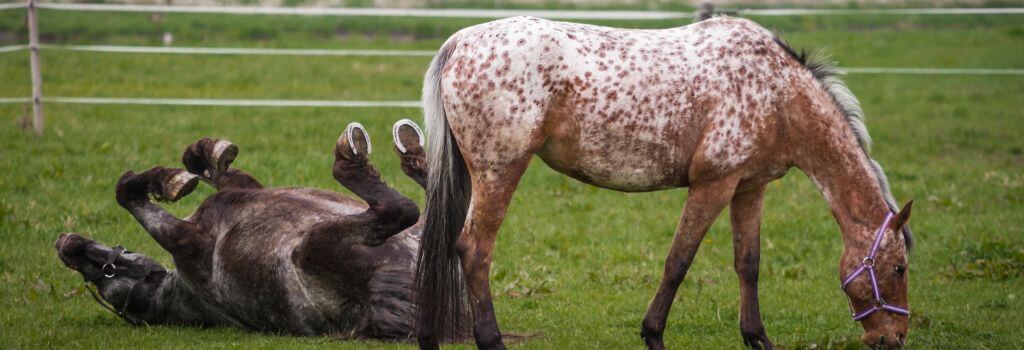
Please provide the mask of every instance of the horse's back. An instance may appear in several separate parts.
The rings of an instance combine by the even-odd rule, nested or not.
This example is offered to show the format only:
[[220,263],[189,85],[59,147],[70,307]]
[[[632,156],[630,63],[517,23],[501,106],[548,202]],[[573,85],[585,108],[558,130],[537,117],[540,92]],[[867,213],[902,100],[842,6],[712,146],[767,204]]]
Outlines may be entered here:
[[522,17],[487,23],[460,31],[453,38],[458,42],[441,80],[450,124],[468,161],[477,168],[501,164],[502,157],[515,157],[522,153],[536,153],[554,169],[594,185],[626,191],[647,191],[688,185],[692,161],[699,150],[734,165],[740,163],[756,135],[744,135],[758,118],[765,118],[779,100],[777,75],[785,58],[769,31],[745,19],[717,18],[684,27],[661,30],[629,30],[551,21]]

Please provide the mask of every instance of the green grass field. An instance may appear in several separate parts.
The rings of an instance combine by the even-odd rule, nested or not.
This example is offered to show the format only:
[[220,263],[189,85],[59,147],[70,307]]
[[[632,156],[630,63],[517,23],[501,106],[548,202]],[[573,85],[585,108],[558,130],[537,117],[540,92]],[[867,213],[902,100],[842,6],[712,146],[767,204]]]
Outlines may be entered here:
[[[184,146],[203,136],[229,138],[242,148],[236,164],[270,186],[306,186],[342,190],[330,175],[331,149],[338,134],[352,120],[365,124],[380,147],[372,159],[390,184],[422,204],[423,192],[400,172],[396,157],[388,151],[390,125],[399,118],[419,119],[418,109],[261,108],[46,105],[47,131],[41,139],[18,127],[26,106],[0,104],[0,346],[15,348],[259,347],[406,348],[410,345],[256,334],[237,329],[206,330],[170,327],[131,327],[98,306],[83,291],[81,277],[59,263],[52,246],[59,233],[72,231],[147,254],[168,265],[171,259],[113,199],[114,182],[125,169],[143,170],[155,165],[176,166]],[[910,257],[912,323],[909,348],[996,349],[1022,348],[1018,331],[1024,322],[1024,83],[1022,76],[851,75],[846,80],[862,102],[875,143],[874,156],[886,169],[899,201],[916,200],[912,224],[919,244]],[[538,160],[524,177],[499,236],[491,278],[499,322],[507,332],[542,332],[540,337],[514,345],[523,349],[640,348],[639,324],[657,282],[687,191],[626,194],[589,187],[549,170]],[[43,50],[45,93],[50,96],[416,100],[429,58],[201,56],[78,53]],[[835,268],[842,247],[838,229],[822,197],[802,173],[796,170],[770,186],[762,227],[761,307],[769,337],[784,348],[859,348],[860,326],[850,320]],[[155,24],[144,14],[42,12],[43,39],[49,43],[156,45],[163,30],[172,30],[181,46],[435,49],[452,31],[480,20],[459,20],[168,15]],[[825,48],[845,67],[1024,68],[1024,16],[847,16],[756,19],[798,46]],[[736,281],[728,223],[725,214],[708,235],[678,297],[665,335],[673,348],[740,348]],[[0,97],[24,97],[30,92],[27,52],[0,53]],[[0,46],[24,39],[20,12],[3,11],[0,20]],[[179,216],[190,214],[212,190],[202,185],[193,195],[166,207]],[[632,27],[664,27],[681,23],[661,22],[599,22]]]

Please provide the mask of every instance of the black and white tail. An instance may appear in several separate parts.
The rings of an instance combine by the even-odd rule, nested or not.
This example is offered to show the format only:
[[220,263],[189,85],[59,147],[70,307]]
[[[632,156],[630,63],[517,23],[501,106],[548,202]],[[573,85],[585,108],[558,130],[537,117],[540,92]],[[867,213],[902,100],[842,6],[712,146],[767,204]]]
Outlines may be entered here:
[[429,144],[427,152],[428,174],[425,216],[426,220],[419,250],[416,277],[417,334],[421,345],[435,345],[439,342],[465,339],[468,335],[470,317],[466,296],[466,288],[456,247],[456,242],[466,219],[471,193],[469,174],[458,145],[450,129],[441,96],[441,78],[446,62],[457,45],[456,39],[452,36],[435,56],[425,76],[422,101]]

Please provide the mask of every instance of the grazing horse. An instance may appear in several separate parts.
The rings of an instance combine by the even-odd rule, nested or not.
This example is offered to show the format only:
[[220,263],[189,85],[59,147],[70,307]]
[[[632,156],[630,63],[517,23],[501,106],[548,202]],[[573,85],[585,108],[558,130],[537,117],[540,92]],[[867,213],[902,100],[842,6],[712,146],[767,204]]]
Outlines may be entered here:
[[[140,174],[129,171],[117,182],[116,199],[173,258],[178,270],[170,271],[148,257],[116,247],[111,248],[76,234],[61,234],[55,245],[61,260],[98,288],[98,294],[90,289],[97,301],[132,324],[212,326],[233,325],[257,331],[299,335],[319,334],[350,338],[410,339],[414,332],[413,284],[415,259],[421,233],[416,203],[388,187],[367,159],[370,142],[361,126],[353,123],[336,142],[333,174],[336,180],[367,203],[333,192],[307,188],[264,188],[253,176],[229,166],[239,149],[226,140],[203,139],[187,147],[182,159],[186,169],[156,167]],[[406,120],[395,125],[394,136],[404,172],[425,187],[426,165],[418,126]],[[218,191],[206,199],[194,214],[180,220],[151,202],[149,196],[172,202],[190,193],[201,179],[215,186]]]
[[837,76],[837,69],[792,49],[766,29],[749,20],[720,17],[678,28],[659,30],[629,30],[517,17],[467,27],[450,37],[433,59],[425,78],[423,100],[429,140],[427,207],[417,273],[417,330],[420,347],[429,349],[454,336],[471,317],[474,337],[479,348],[499,349],[504,347],[494,313],[488,280],[495,238],[515,189],[534,154],[557,171],[588,184],[619,191],[636,192],[688,187],[689,195],[665,264],[662,280],[643,320],[640,334],[649,349],[664,349],[662,337],[671,304],[707,230],[726,206],[730,206],[736,271],[740,282],[740,328],[744,343],[756,348],[774,348],[763,328],[757,300],[760,222],[766,185],[796,166],[810,177],[826,199],[841,230],[845,248],[839,262],[839,272],[852,309],[865,330],[862,341],[870,346],[900,347],[908,331],[906,256],[911,244],[909,203],[899,212],[880,166],[869,157],[869,139],[857,100]]

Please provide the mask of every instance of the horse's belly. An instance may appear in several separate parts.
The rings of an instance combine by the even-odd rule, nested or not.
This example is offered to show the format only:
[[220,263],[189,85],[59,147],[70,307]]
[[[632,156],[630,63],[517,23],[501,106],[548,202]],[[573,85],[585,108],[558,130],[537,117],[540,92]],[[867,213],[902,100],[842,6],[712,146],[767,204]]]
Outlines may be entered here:
[[[328,321],[324,315],[348,315],[345,300],[337,300],[336,286],[326,285],[306,276],[293,261],[294,253],[318,225],[366,210],[364,204],[331,192],[300,188],[264,189],[258,197],[231,205],[231,219],[221,218],[221,223],[212,226],[219,239],[214,252],[210,291],[221,308],[234,319],[252,329],[293,334],[318,334],[332,332],[351,325]],[[356,320],[354,316],[339,318]]]
[[575,128],[573,135],[550,135],[538,154],[543,161],[555,170],[586,183],[600,187],[629,192],[639,192],[660,190],[688,186],[687,169],[690,156],[679,139],[668,140],[659,135],[639,135],[624,127],[612,124],[593,125],[589,128]]

